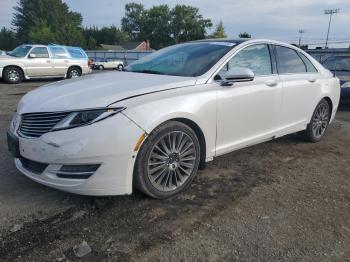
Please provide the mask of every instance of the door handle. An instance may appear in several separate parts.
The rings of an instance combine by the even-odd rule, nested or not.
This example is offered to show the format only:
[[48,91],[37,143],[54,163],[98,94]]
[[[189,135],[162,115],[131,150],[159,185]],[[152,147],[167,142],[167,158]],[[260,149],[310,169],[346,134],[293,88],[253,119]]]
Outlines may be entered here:
[[46,60],[47,63],[51,63],[51,60]]
[[265,82],[266,85],[270,87],[273,87],[277,85],[278,83],[278,81],[276,80],[269,80]]
[[68,60],[64,60],[65,63],[68,63],[70,61]]
[[307,80],[311,83],[312,83],[316,82],[316,78],[312,78],[314,77],[310,78]]

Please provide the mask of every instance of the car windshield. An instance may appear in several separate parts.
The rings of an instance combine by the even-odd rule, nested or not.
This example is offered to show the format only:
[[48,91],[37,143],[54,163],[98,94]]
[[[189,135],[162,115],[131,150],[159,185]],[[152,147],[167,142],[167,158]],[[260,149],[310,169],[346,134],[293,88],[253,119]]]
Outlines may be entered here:
[[322,64],[328,69],[334,71],[350,71],[350,56],[348,57],[345,56],[341,57],[331,57],[325,60],[326,61]]
[[227,42],[199,42],[193,43],[181,44],[165,48],[147,56],[146,56],[126,67],[125,71],[155,74],[182,76],[198,76],[203,74],[209,70],[214,65],[227,53],[231,50],[235,43]]
[[16,48],[12,51],[7,53],[8,55],[16,57],[25,57],[29,51],[32,47],[33,46],[27,45],[22,45]]

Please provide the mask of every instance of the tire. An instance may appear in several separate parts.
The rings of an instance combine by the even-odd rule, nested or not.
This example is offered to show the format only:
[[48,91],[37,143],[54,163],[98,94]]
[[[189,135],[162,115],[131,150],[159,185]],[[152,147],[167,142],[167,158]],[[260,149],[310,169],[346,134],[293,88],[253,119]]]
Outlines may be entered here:
[[68,79],[80,77],[82,74],[82,72],[80,68],[76,67],[72,67],[68,69],[67,73],[67,77]]
[[22,82],[24,77],[21,69],[17,67],[10,66],[10,67],[5,68],[5,70],[3,72],[3,78],[6,83],[11,84],[16,84]]
[[103,65],[99,65],[98,68],[98,70],[104,70],[104,66]]
[[122,71],[124,67],[121,63],[119,66],[118,64],[117,70]]
[[[136,188],[151,197],[158,199],[163,199],[171,197],[184,190],[188,187],[197,173],[200,160],[200,144],[194,131],[189,127],[181,122],[173,121],[169,121],[156,128],[147,138],[143,144],[138,154],[135,165],[134,176],[134,184]],[[173,143],[172,147],[169,141]]]
[[325,133],[328,127],[330,121],[331,115],[331,109],[330,105],[326,99],[322,99],[316,107],[313,114],[310,122],[307,127],[308,128],[300,133],[300,134],[303,139],[309,142],[314,142],[312,143],[318,142],[321,140]]

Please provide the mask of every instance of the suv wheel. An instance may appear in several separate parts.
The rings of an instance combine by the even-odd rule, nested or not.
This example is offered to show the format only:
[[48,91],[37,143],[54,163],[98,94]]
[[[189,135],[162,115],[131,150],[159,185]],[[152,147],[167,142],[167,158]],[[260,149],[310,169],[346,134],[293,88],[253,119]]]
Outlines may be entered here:
[[200,145],[197,137],[194,131],[186,125],[180,122],[174,121],[170,121],[156,128],[149,136],[142,146],[139,152],[135,167],[134,179],[136,187],[141,191],[154,198],[162,199],[171,197],[185,189],[190,184],[197,172],[200,160]]
[[82,74],[81,70],[79,68],[75,67],[71,67],[71,69],[70,67],[67,73],[67,78],[76,78],[81,76]]
[[16,67],[8,67],[4,70],[3,75],[3,77],[5,82],[11,84],[16,84],[22,82],[23,78],[23,74],[22,70]]

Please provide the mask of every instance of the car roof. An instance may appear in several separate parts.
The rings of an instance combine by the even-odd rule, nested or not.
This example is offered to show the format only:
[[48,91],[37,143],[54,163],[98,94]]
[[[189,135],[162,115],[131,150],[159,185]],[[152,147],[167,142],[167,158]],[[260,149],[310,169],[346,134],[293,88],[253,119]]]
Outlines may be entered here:
[[233,43],[237,45],[247,41],[251,39],[230,39],[222,38],[218,38],[216,39],[206,39],[194,41],[191,42],[219,42]]

